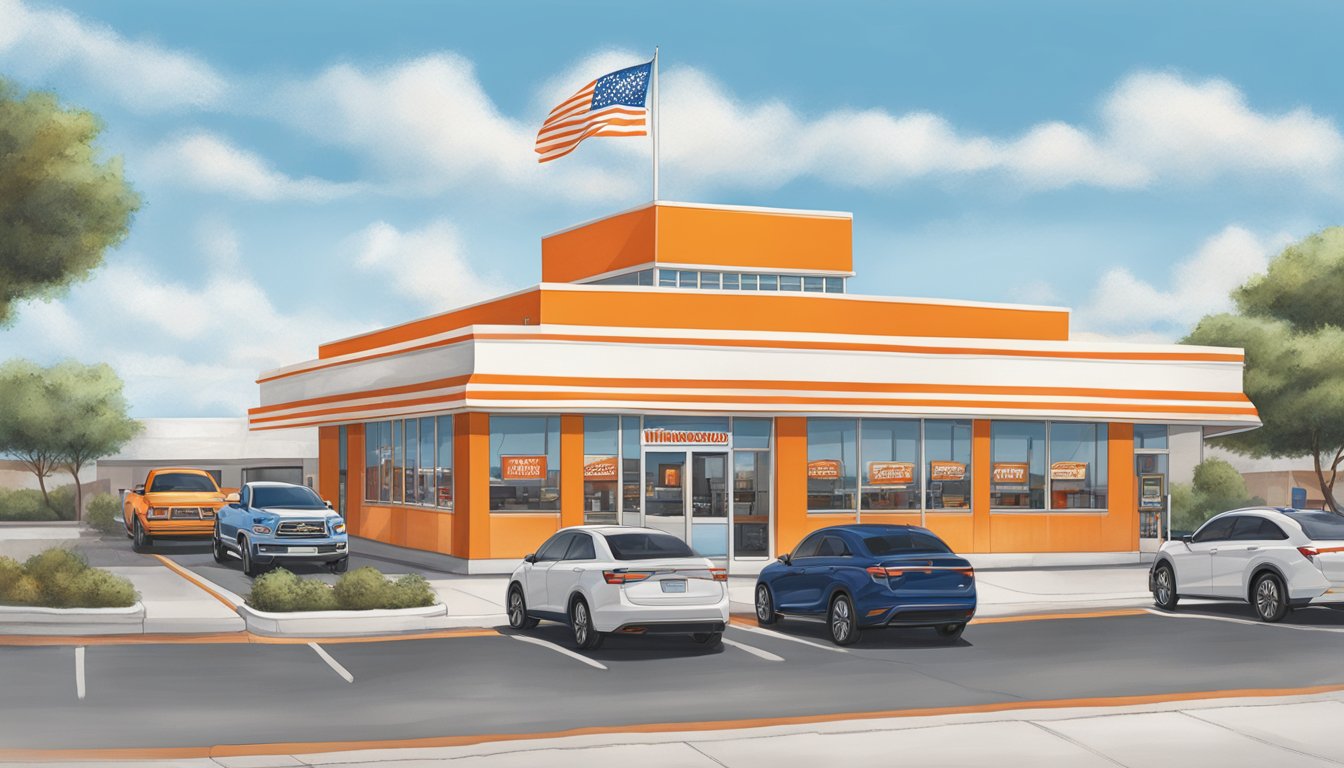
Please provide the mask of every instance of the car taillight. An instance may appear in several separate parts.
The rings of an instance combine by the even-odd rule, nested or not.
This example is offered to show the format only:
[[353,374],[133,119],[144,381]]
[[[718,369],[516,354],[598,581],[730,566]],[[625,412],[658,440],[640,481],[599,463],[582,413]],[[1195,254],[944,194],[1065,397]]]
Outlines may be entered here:
[[1319,554],[1320,554],[1318,550],[1312,547],[1305,546],[1301,546],[1296,549],[1308,560],[1314,562],[1314,558]]
[[719,582],[726,582],[728,578],[726,569],[716,568],[711,568],[709,571],[713,580]]
[[903,569],[888,568],[880,566],[871,566],[866,569],[874,581],[879,581],[894,578],[900,578],[904,573]]
[[970,579],[974,579],[974,567],[966,567],[964,568],[953,568],[954,571],[963,575]]
[[653,574],[649,572],[615,571],[603,571],[603,575],[607,584],[623,584],[641,581],[648,579]]

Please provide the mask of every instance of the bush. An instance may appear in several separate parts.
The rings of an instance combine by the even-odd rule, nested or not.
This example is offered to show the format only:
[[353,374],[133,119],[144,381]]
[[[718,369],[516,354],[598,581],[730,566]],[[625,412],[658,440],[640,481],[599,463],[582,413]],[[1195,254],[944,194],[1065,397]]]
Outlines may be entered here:
[[1250,495],[1243,478],[1229,462],[1218,458],[1208,458],[1196,466],[1192,484],[1173,484],[1171,489],[1172,519],[1172,531],[1194,531],[1213,515],[1238,508],[1265,504],[1264,500]]
[[121,511],[121,505],[113,494],[103,493],[93,497],[87,504],[85,519],[89,526],[103,533],[114,533],[124,526],[116,519]]
[[18,489],[14,490],[0,489],[0,521],[53,521],[58,519],[56,513],[46,506],[39,491],[27,489]]
[[60,608],[130,607],[140,597],[131,583],[124,578],[103,570],[89,567],[80,555],[61,548],[51,548],[31,557],[21,566],[13,559],[0,557],[0,603]]
[[316,578],[301,578],[282,568],[268,572],[254,581],[248,604],[259,610],[274,612],[395,609],[428,606],[435,603],[437,598],[428,582],[420,574],[407,574],[392,582],[375,568],[363,567],[343,575],[333,587]]

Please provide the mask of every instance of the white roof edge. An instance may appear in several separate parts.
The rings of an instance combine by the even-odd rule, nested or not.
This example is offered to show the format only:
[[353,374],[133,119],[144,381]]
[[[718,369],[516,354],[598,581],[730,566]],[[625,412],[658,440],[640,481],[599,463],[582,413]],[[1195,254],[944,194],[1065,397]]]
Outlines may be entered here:
[[675,208],[690,208],[761,213],[779,215],[807,216],[821,218],[837,218],[853,220],[852,212],[826,210],[800,209],[723,204],[697,203],[662,200],[653,200],[614,213],[601,215],[549,233],[542,235],[543,240],[591,225],[597,222],[657,206]]

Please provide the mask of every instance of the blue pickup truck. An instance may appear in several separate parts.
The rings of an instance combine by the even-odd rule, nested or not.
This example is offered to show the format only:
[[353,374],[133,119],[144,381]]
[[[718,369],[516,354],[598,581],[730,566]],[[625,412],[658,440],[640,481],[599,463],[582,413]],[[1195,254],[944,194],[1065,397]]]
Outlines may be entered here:
[[336,574],[348,569],[349,549],[345,521],[311,489],[305,486],[276,482],[245,483],[237,494],[229,494],[217,514],[213,538],[213,555],[217,563],[226,563],[232,554],[241,559],[244,573],[248,576],[256,576],[270,566],[288,561],[323,562]]

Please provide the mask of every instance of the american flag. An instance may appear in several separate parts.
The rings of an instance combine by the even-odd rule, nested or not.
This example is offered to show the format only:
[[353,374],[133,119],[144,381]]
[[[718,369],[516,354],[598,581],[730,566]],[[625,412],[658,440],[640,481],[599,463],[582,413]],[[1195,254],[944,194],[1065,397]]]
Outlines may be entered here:
[[584,139],[592,136],[646,136],[647,100],[652,61],[605,75],[587,84],[552,110],[538,133],[535,149],[542,163],[570,154]]

